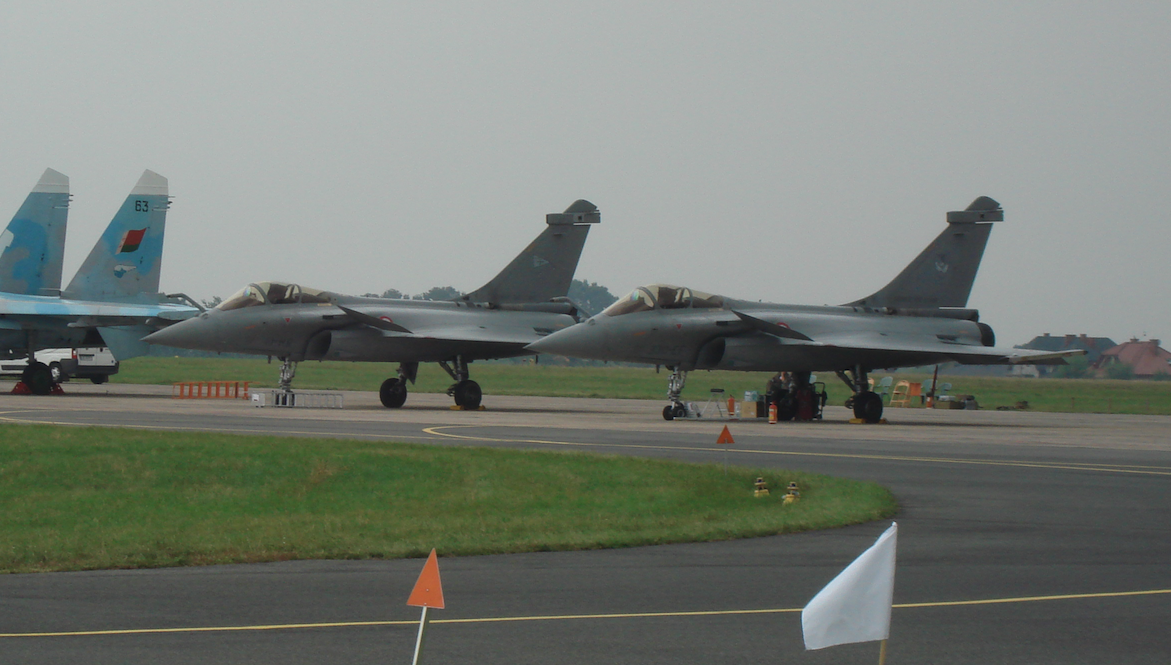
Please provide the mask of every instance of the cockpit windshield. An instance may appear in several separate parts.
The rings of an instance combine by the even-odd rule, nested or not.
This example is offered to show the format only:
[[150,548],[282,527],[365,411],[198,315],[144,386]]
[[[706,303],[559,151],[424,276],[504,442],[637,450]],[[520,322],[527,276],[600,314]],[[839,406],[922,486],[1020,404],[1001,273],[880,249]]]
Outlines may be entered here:
[[638,288],[608,307],[602,314],[613,317],[656,308],[665,309],[698,308],[720,308],[725,303],[721,296],[695,291],[687,288],[661,284],[656,284]]
[[290,283],[272,282],[251,283],[218,305],[216,309],[224,311],[259,305],[272,304],[310,303],[326,303],[330,302],[327,292]]

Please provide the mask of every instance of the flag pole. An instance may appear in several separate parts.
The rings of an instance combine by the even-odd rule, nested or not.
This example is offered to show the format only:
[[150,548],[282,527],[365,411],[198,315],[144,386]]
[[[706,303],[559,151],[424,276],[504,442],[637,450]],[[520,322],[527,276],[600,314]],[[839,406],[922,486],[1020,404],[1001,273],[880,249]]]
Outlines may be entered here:
[[887,645],[887,640],[883,639],[880,644],[879,665],[885,665]]
[[429,606],[423,606],[422,611],[414,654],[412,661],[412,665],[418,665],[421,661],[421,654],[424,642],[424,636],[425,630],[429,622]]

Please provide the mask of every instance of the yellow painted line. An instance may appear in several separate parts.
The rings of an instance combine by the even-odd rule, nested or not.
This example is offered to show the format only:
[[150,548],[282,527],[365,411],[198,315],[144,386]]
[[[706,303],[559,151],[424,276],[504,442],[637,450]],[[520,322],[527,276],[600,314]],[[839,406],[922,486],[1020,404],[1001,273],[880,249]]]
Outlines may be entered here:
[[[1011,460],[987,460],[955,458],[839,453],[807,452],[739,448],[726,446],[720,451],[742,454],[776,455],[888,461],[919,462],[966,465],[1011,467],[1082,471],[1096,471],[1145,475],[1171,476],[1171,467],[1148,467],[1136,465],[1121,465],[1074,463],[1052,463]],[[463,435],[442,431],[452,429],[482,427],[477,425],[453,425],[424,428],[424,432],[437,436],[471,441],[540,444],[544,445],[679,451],[696,451],[715,450],[715,448],[685,448],[674,446],[626,443],[575,442],[535,439],[510,439]]]
[[[260,631],[364,627],[413,626],[418,624],[418,620],[387,620],[383,621],[368,621],[212,627],[162,628],[22,633],[0,633],[0,638],[99,636],[188,633]],[[492,617],[453,619],[431,619],[431,624],[479,624],[515,622],[596,620],[619,619],[708,617],[798,613],[804,608],[766,608],[764,609],[660,612]],[[1154,596],[1171,594],[1171,589],[1054,595],[959,601],[947,601],[893,604],[894,609],[936,608],[1114,598]]]

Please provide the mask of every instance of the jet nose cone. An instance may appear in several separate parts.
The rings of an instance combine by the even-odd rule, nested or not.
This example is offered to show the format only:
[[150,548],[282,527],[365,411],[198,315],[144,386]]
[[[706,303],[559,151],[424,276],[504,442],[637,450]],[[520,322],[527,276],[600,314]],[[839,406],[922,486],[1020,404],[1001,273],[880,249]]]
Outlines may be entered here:
[[600,337],[592,321],[586,321],[553,333],[529,345],[525,348],[538,353],[568,356],[582,358],[595,358]]
[[212,340],[205,323],[200,316],[176,323],[153,333],[143,338],[147,343],[179,348],[200,349],[207,348]]

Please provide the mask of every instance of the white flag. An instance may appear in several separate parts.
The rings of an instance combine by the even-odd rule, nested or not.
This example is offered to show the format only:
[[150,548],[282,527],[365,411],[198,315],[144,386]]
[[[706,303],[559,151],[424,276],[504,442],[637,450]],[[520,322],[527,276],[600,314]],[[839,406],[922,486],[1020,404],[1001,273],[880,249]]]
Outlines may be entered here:
[[897,523],[892,523],[891,527],[880,536],[874,545],[864,552],[815,596],[802,610],[802,623],[805,646],[808,651],[841,644],[888,639],[893,595],[897,534]]

